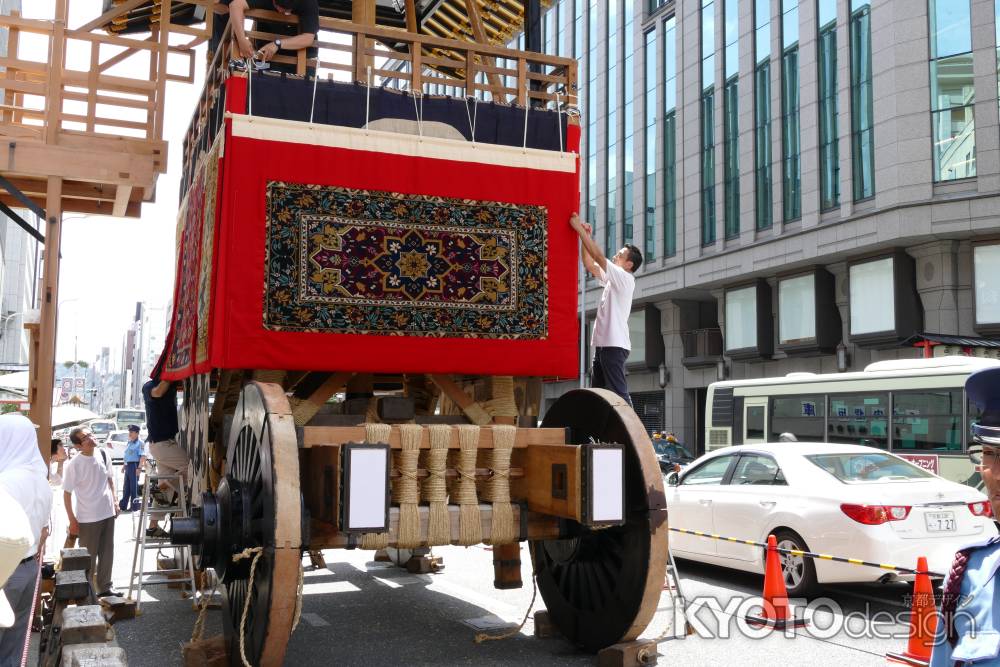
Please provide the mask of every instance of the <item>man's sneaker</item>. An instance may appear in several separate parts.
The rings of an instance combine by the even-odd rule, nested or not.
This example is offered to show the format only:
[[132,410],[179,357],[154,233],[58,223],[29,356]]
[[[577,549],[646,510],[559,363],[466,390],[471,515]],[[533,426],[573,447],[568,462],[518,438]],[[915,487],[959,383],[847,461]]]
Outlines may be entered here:
[[97,595],[98,598],[113,597],[121,597],[121,593],[109,588],[109,589]]
[[169,538],[169,534],[158,526],[154,528],[148,528],[146,531],[146,538],[165,539]]

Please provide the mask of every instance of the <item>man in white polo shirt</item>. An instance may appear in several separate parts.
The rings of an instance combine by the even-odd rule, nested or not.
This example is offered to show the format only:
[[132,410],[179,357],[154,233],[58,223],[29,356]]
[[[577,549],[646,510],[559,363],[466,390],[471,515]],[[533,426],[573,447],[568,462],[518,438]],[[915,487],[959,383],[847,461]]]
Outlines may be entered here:
[[634,273],[641,266],[643,259],[640,250],[634,245],[623,246],[609,262],[591,236],[592,230],[590,225],[581,221],[575,212],[570,219],[570,224],[581,238],[581,260],[584,266],[604,287],[595,319],[592,338],[594,353],[592,376],[592,387],[605,388],[615,392],[631,405],[625,375],[625,362],[631,350],[628,322],[631,311],[635,282]]
[[119,510],[116,500],[111,459],[105,450],[98,448],[88,428],[74,428],[70,434],[70,440],[80,453],[70,460],[65,468],[63,477],[64,501],[69,523],[70,534],[77,534],[82,547],[87,548],[92,562],[91,572],[95,577],[99,597],[118,595],[112,588],[112,571],[114,552],[114,522]]

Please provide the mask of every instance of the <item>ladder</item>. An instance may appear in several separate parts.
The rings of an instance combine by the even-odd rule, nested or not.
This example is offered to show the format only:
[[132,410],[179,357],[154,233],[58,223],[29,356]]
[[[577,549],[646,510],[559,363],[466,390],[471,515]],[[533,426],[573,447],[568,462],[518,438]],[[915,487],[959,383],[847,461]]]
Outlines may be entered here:
[[[140,514],[134,548],[132,569],[127,597],[132,600],[135,589],[136,613],[140,613],[142,588],[148,586],[174,584],[186,584],[185,588],[189,587],[192,604],[197,609],[197,586],[194,574],[193,561],[189,545],[173,545],[168,538],[156,538],[147,536],[146,532],[150,519],[158,519],[162,524],[173,517],[184,518],[188,516],[188,507],[182,483],[182,477],[178,474],[158,474],[147,469]],[[145,573],[145,555],[148,550],[155,550],[159,553],[166,549],[173,550],[174,568],[158,569],[154,573]],[[159,485],[161,481],[169,483],[176,491],[174,503],[167,507],[154,507],[151,502],[151,488]]]
[[[663,590],[668,593],[672,603],[673,620],[661,636],[656,639],[657,643],[662,641],[684,639],[695,632],[687,616],[687,601],[682,591],[680,579],[673,553],[668,546],[668,560]],[[684,623],[682,628],[676,627],[675,622],[680,620]]]

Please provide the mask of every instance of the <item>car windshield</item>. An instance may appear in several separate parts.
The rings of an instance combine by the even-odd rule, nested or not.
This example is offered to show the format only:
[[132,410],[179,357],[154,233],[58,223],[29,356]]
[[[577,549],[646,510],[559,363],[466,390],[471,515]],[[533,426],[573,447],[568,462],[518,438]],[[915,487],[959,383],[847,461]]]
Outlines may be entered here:
[[694,458],[692,454],[683,446],[679,444],[662,441],[654,441],[654,447],[655,451],[658,456],[665,456],[673,458]]
[[807,455],[805,458],[840,481],[846,483],[882,481],[905,481],[935,477],[932,473],[890,454],[873,452],[871,453],[840,453]]
[[117,442],[128,441],[128,433],[120,433],[118,434],[113,434],[111,437],[112,440]]
[[109,423],[94,423],[90,425],[91,432],[96,435],[105,435],[114,429],[114,425]]
[[120,410],[116,416],[118,422],[140,423],[145,421],[145,414],[143,411],[131,410]]

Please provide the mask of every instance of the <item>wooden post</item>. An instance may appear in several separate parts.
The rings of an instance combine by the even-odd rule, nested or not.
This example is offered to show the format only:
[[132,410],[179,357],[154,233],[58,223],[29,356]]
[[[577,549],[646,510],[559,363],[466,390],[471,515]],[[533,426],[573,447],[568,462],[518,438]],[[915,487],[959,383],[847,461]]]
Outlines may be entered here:
[[417,23],[417,15],[415,3],[415,0],[405,0],[405,6],[407,31],[415,34],[419,32],[419,27]]
[[[355,82],[368,84],[368,69],[372,64],[372,57],[366,53],[372,44],[372,40],[361,34],[355,34]],[[375,26],[376,12],[375,0],[353,0],[352,5],[352,22],[361,26]]]
[[46,209],[47,223],[46,229],[40,307],[39,347],[34,366],[30,373],[34,380],[30,396],[30,419],[36,425],[40,451],[44,460],[49,462],[52,419],[52,402],[54,378],[57,326],[58,285],[60,260],[62,179],[58,177],[48,177]]
[[[475,42],[481,45],[488,45],[479,9],[478,0],[466,0],[466,7]],[[503,89],[502,83],[499,75],[494,72],[488,72],[487,77],[494,100],[502,104],[507,104],[507,97]],[[492,56],[481,56],[484,67],[495,68],[497,63]]]
[[50,48],[51,59],[49,63],[46,100],[45,121],[45,143],[52,145],[56,144],[61,128],[62,100],[62,80],[65,63],[65,34],[68,9],[68,0],[57,0],[52,32],[50,37],[51,41]]

